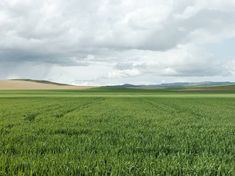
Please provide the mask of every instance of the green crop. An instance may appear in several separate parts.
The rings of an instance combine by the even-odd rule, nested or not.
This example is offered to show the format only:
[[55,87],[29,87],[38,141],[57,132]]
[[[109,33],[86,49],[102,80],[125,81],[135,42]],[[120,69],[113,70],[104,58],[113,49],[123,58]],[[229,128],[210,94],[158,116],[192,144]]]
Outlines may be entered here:
[[139,91],[113,92],[102,91],[97,97],[98,92],[82,92],[64,91],[52,92],[48,91],[2,92],[0,94],[0,176],[17,175],[143,175],[235,175],[235,96],[228,94],[189,94],[170,92]]

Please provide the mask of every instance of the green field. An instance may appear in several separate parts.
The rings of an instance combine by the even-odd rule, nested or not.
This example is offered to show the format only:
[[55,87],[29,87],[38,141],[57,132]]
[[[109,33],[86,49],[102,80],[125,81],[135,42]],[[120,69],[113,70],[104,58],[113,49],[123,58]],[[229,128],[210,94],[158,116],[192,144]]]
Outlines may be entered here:
[[0,176],[17,175],[124,175],[235,175],[235,91],[215,92],[180,92],[172,90],[143,90],[107,89],[93,89],[85,91],[0,91]]

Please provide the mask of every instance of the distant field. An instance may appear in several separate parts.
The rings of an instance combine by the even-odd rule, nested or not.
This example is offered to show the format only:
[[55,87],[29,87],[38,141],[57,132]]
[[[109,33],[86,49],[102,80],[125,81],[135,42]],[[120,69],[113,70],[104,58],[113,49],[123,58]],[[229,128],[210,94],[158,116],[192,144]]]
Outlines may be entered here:
[[62,84],[45,81],[29,80],[0,80],[0,90],[69,90],[86,89],[91,87],[83,86],[75,86]]
[[228,85],[224,86],[216,86],[204,87],[200,87],[188,88],[182,90],[184,91],[196,91],[203,92],[218,91],[235,91],[235,85]]
[[118,89],[97,88],[88,90],[48,90],[42,91],[36,90],[0,91],[0,175],[235,175],[235,95],[234,91],[216,92],[178,92],[174,90],[140,90]]

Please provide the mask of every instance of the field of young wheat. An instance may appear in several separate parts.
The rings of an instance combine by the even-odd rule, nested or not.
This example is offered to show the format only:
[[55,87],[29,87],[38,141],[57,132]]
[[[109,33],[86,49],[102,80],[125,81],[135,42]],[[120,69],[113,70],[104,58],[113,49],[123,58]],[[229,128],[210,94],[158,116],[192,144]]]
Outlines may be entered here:
[[178,97],[172,93],[168,96],[153,96],[149,95],[143,96],[123,96],[109,93],[105,96],[92,96],[96,93],[86,94],[91,96],[70,96],[70,92],[61,94],[66,96],[49,95],[48,91],[39,95],[33,92],[23,95],[18,92],[12,93],[1,92],[0,101],[0,176],[11,175],[235,175],[235,97],[217,95],[209,96],[205,94]]

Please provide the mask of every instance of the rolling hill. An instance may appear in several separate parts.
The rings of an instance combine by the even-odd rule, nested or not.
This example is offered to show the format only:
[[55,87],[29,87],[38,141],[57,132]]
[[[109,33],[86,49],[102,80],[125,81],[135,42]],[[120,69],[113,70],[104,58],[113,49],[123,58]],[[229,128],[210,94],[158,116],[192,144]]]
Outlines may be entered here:
[[21,79],[20,79],[17,79],[13,80],[0,80],[0,90],[64,90],[70,89],[68,90],[75,90],[91,88],[92,87],[86,86],[78,86],[62,84],[48,81],[40,80]]
[[145,85],[141,85],[125,84],[121,85],[107,86],[106,87],[117,88],[121,88],[138,89],[173,89],[178,88],[176,89],[195,88],[204,88],[217,87],[221,87],[234,86],[235,84],[234,82],[215,82],[210,81],[206,82],[181,82],[167,83],[159,84]]

